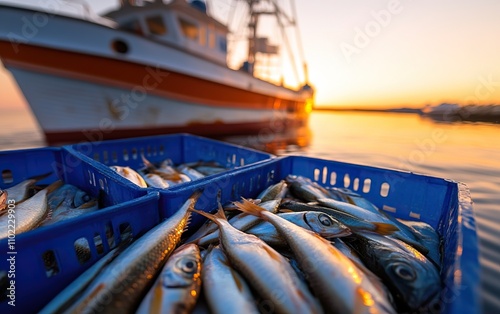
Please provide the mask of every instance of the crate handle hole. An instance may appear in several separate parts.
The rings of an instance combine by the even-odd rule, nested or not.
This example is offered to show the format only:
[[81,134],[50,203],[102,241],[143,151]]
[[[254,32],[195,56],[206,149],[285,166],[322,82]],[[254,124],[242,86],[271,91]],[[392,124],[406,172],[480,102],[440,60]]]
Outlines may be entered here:
[[105,150],[104,152],[103,150],[103,162],[104,164],[108,164],[109,162],[108,153],[109,152]]
[[380,194],[383,197],[387,197],[389,193],[390,189],[390,187],[389,183],[385,182],[381,185]]
[[323,168],[322,177],[322,181],[320,181],[324,184],[325,184],[327,180],[328,170],[326,166]]
[[83,264],[90,260],[91,256],[91,253],[89,243],[87,239],[83,237],[78,239],[74,242],[74,249],[78,260],[80,264]]
[[121,241],[124,241],[132,238],[133,236],[132,228],[130,224],[131,223],[126,222],[119,225],[119,227],[120,237]]
[[349,174],[345,174],[344,179],[344,187],[347,188],[348,188],[351,182],[351,180]]
[[125,148],[123,151],[123,159],[124,161],[128,161],[129,157],[128,152]]
[[54,276],[58,274],[59,272],[59,268],[56,257],[55,256],[54,251],[50,250],[43,252],[42,257],[46,273],[46,276],[49,278]]
[[353,181],[353,188],[351,188],[355,191],[357,191],[359,188],[359,178],[355,178]]
[[112,160],[115,164],[118,160],[118,158],[117,153],[118,152],[114,151],[112,153]]
[[93,156],[93,159],[96,161],[100,161],[100,157],[98,152],[95,152]]
[[104,248],[103,244],[102,239],[99,233],[95,233],[94,236],[94,245],[98,254],[100,255],[104,253]]
[[330,185],[333,186],[336,184],[337,177],[337,173],[333,171],[332,171],[330,175]]
[[137,149],[136,148],[132,148],[131,152],[132,156],[132,159],[135,159],[133,160],[137,159],[138,155],[137,153]]
[[320,170],[316,168],[317,169],[314,169],[313,175],[313,179],[314,181],[318,181],[319,179],[320,174]]
[[11,170],[3,170],[2,173],[2,179],[4,184],[9,184],[14,182],[13,175]]
[[240,166],[244,166],[245,164],[245,159],[244,158],[240,158]]
[[116,246],[116,244],[114,236],[114,231],[112,226],[110,222],[108,222],[105,226],[105,234],[108,244],[109,248],[112,249]]
[[371,179],[367,178],[366,180],[365,178],[363,185],[363,190],[362,188],[363,193],[369,193],[371,188]]

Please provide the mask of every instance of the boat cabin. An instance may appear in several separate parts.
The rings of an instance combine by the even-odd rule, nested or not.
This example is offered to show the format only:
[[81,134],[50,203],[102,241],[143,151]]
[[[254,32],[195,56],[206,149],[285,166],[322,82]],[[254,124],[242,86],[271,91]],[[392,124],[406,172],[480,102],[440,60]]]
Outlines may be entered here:
[[105,15],[116,22],[119,29],[129,32],[191,52],[222,64],[226,64],[227,50],[227,35],[229,31],[227,27],[207,14],[207,7],[203,1],[195,0],[188,1],[184,0],[174,0],[168,3],[158,0],[150,2],[144,1],[141,6],[133,0],[128,2],[122,0],[120,8]]

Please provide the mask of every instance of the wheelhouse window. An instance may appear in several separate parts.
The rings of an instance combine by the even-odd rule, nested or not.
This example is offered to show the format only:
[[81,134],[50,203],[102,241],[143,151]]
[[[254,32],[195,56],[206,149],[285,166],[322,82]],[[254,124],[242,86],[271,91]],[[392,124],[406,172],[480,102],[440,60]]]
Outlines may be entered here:
[[181,18],[179,20],[182,32],[184,36],[192,40],[198,41],[199,37],[199,29],[197,25]]
[[156,35],[163,35],[167,33],[167,29],[161,16],[151,16],[147,18],[146,19],[146,23],[150,33]]
[[129,22],[122,25],[121,28],[122,29],[126,31],[140,35],[143,35],[144,33],[138,20],[133,20]]

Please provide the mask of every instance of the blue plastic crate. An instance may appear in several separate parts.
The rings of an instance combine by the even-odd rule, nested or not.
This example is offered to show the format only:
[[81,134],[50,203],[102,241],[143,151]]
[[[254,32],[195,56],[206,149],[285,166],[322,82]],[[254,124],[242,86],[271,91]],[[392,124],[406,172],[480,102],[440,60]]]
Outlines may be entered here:
[[[112,165],[127,166],[136,170],[144,167],[141,154],[153,163],[161,162],[168,158],[172,160],[174,164],[178,164],[201,161],[214,161],[228,169],[233,169],[270,159],[273,155],[245,147],[187,134],[166,135],[134,138],[96,142],[86,142],[62,147],[72,154],[93,164],[97,167],[107,167]],[[127,180],[120,177],[119,179],[133,189],[141,189]],[[120,176],[115,174],[116,178]]]
[[[49,184],[60,178],[66,183],[72,184],[94,196],[99,196],[106,207],[82,217],[15,235],[14,254],[10,254],[8,238],[0,241],[0,271],[10,272],[11,266],[8,260],[9,256],[15,256],[15,278],[10,278],[6,289],[10,286],[10,279],[15,280],[15,308],[8,304],[9,299],[1,299],[0,304],[0,313],[30,313],[37,312],[59,292],[121,241],[127,230],[127,226],[131,227],[132,236],[137,237],[159,223],[158,204],[159,196],[157,192],[152,192],[132,190],[119,181],[85,161],[80,160],[58,148],[37,149],[0,152],[0,171],[2,175],[0,182],[0,188],[8,188],[30,177],[53,171],[50,176],[39,182],[39,184]],[[87,241],[90,253],[77,254],[74,243],[78,241]],[[4,293],[3,286],[0,293]]]
[[[435,227],[444,240],[444,257],[441,277],[444,284],[442,292],[443,313],[475,313],[480,311],[478,245],[472,201],[467,187],[463,184],[439,178],[392,170],[305,157],[289,156],[250,166],[218,177],[200,180],[189,185],[173,188],[167,193],[162,193],[160,197],[161,208],[172,210],[179,207],[195,190],[204,190],[197,204],[196,208],[207,211],[215,211],[218,199],[223,203],[238,200],[243,196],[249,198],[255,197],[265,188],[291,174],[305,176],[326,187],[333,186],[350,188],[398,218],[424,221]],[[190,229],[195,230],[205,220],[198,215],[192,222]],[[170,216],[173,211],[165,213]]]

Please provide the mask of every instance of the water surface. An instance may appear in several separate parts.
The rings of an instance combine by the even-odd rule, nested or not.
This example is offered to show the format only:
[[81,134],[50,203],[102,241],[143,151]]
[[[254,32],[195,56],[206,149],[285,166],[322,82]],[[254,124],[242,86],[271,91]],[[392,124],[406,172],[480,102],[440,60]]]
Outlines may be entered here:
[[[500,313],[500,141],[497,137],[500,133],[500,125],[463,123],[440,123],[411,114],[334,112],[312,112],[309,129],[297,130],[290,139],[268,132],[252,139],[244,138],[239,141],[276,152],[281,155],[292,153],[367,165],[406,170],[461,181],[469,186],[474,201],[479,239],[482,283],[482,295],[485,313]],[[0,150],[45,146],[42,134],[29,110],[22,108],[18,110],[4,110],[0,118]],[[231,141],[238,141],[235,137]]]

